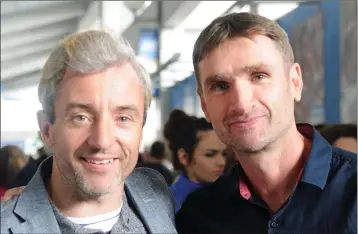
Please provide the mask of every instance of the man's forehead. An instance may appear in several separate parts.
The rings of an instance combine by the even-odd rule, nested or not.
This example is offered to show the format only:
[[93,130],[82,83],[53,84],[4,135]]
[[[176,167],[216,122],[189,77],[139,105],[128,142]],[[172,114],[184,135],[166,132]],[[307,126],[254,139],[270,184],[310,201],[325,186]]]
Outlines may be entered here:
[[[273,69],[277,62],[281,62],[280,55],[276,48],[274,43],[270,41],[270,39],[264,36],[258,35],[252,38],[239,37],[231,39],[229,44],[224,45],[224,47],[217,47],[209,53],[199,62],[198,67],[198,72],[201,82],[206,78],[215,75],[219,75],[218,72],[222,75],[229,74],[239,71],[244,70],[254,70],[258,68],[269,69]],[[261,41],[264,40],[264,44],[268,41],[273,44],[269,51],[265,46],[265,50],[261,49],[262,44],[258,47],[258,41]],[[252,42],[246,43],[251,45],[247,47],[245,46],[246,42],[242,44],[240,42],[235,42],[235,40],[239,40],[241,39],[245,39]],[[239,51],[236,53],[229,53],[237,50],[241,47],[234,48],[230,45],[236,44],[241,45],[243,50]],[[267,57],[268,52],[273,55],[272,50],[276,50],[275,59]],[[243,52],[245,52],[244,48],[249,48],[254,49],[249,54]],[[224,69],[217,72],[217,68]],[[230,50],[226,51],[227,47]],[[226,41],[222,42],[226,44]],[[224,50],[220,49],[224,48]],[[238,58],[240,61],[239,63]]]
[[[92,73],[85,73],[74,71],[71,69],[67,69],[63,80],[60,85],[59,91],[61,92],[65,91],[68,98],[84,98],[82,97],[90,98],[94,98],[105,95],[105,96],[115,98],[113,99],[123,98],[123,96],[129,97],[129,95],[140,95],[143,91],[130,92],[130,90],[141,88],[139,89],[143,88],[137,75],[134,70],[133,72],[130,71],[125,71],[121,72],[122,68],[119,69],[115,67],[111,67],[107,69],[100,72]],[[90,93],[92,95],[87,95]]]
[[137,76],[137,74],[134,68],[131,63],[125,60],[124,61],[120,61],[112,64],[102,69],[98,69],[97,71],[81,72],[76,70],[77,69],[72,69],[69,65],[66,69],[63,78],[65,79],[69,79],[75,77],[80,77],[93,75],[100,74],[104,74],[111,75],[109,74],[121,75],[118,73],[129,73]]

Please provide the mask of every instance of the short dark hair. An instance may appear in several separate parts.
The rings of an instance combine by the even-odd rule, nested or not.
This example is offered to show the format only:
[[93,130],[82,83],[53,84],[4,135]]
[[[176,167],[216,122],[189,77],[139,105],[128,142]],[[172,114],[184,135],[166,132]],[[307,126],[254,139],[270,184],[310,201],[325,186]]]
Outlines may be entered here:
[[198,137],[197,133],[200,131],[206,131],[213,130],[212,125],[204,118],[199,118],[194,116],[190,116],[181,110],[177,109],[172,111],[166,124],[164,128],[164,136],[169,142],[169,147],[172,153],[173,157],[173,162],[175,170],[180,170],[185,171],[184,166],[180,163],[177,152],[182,149],[187,153],[189,162],[192,160],[194,151],[200,139]]
[[6,187],[10,185],[10,184],[17,174],[22,168],[17,164],[17,160],[21,159],[25,161],[27,156],[25,154],[21,148],[15,145],[9,145],[2,147],[0,150],[0,185]]
[[240,37],[244,37],[251,38],[255,35],[262,35],[267,37],[274,41],[283,55],[284,61],[290,64],[294,63],[294,57],[292,48],[289,42],[288,35],[280,25],[273,21],[262,16],[250,13],[232,13],[217,18],[208,25],[200,34],[194,45],[193,56],[192,55],[194,68],[198,89],[201,89],[199,73],[199,65],[200,61],[221,44],[224,40]]
[[164,159],[165,157],[165,146],[163,142],[157,141],[153,143],[151,147],[150,156],[154,158],[160,159]]

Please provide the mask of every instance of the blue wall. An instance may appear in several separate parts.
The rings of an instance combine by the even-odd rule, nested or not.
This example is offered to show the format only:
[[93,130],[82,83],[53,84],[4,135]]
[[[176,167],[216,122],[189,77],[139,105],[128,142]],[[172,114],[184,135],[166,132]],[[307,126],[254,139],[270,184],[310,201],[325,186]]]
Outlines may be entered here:
[[325,123],[329,124],[340,123],[340,10],[341,4],[339,0],[329,0],[318,3],[301,3],[300,6],[290,13],[278,20],[278,22],[286,31],[290,37],[290,31],[294,26],[302,23],[309,18],[317,14],[321,11],[323,15],[323,64],[324,70],[323,74],[324,92],[324,113]]
[[199,98],[196,93],[196,82],[194,74],[186,79],[178,83],[170,89],[170,105],[172,110],[175,109],[185,109],[185,104],[189,102],[191,102],[194,107],[196,106],[197,100],[195,99]]

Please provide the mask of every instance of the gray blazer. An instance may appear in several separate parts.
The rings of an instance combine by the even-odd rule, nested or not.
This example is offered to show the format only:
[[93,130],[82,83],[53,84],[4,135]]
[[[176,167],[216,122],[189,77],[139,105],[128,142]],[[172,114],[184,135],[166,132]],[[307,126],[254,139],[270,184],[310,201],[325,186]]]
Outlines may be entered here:
[[[61,233],[60,229],[53,211],[43,179],[43,170],[51,170],[47,167],[52,167],[52,157],[44,162],[21,194],[6,202],[1,204],[1,233]],[[157,172],[151,169],[145,168],[136,168],[129,177],[125,180],[125,193],[128,199],[134,204],[134,208],[145,226],[149,233],[177,233],[175,227],[175,199],[165,182],[163,177]]]

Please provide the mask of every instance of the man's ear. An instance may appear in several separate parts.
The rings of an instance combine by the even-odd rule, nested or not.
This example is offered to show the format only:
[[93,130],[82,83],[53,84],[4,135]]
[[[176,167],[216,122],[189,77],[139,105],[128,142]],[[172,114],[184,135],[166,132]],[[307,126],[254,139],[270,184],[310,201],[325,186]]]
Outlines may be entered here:
[[300,66],[298,63],[294,63],[290,71],[290,80],[291,92],[295,101],[298,102],[302,99],[301,98],[303,86],[302,74]]
[[204,94],[203,93],[201,89],[199,89],[198,88],[197,93],[199,96],[202,109],[208,122],[211,122],[210,118],[208,114],[206,105],[205,100]]
[[48,146],[50,147],[52,146],[54,142],[53,138],[52,131],[51,132],[52,125],[47,118],[45,113],[43,110],[39,110],[37,113],[37,117],[38,125],[40,130],[41,136],[42,141]]

